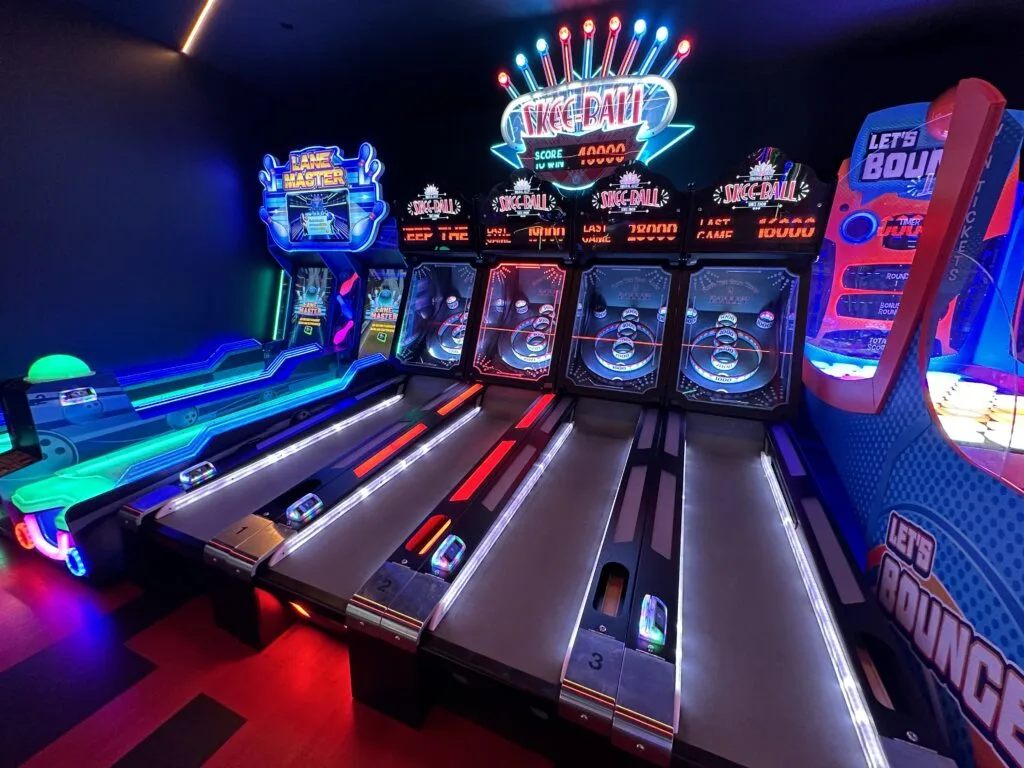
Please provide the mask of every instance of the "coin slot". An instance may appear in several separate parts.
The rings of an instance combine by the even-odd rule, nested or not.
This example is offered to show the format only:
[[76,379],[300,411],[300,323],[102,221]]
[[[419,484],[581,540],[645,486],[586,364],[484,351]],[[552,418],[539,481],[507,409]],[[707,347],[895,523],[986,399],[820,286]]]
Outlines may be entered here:
[[899,660],[889,646],[873,636],[861,634],[856,637],[855,657],[863,672],[869,688],[876,701],[888,710],[907,712],[907,704],[900,683],[903,678]]

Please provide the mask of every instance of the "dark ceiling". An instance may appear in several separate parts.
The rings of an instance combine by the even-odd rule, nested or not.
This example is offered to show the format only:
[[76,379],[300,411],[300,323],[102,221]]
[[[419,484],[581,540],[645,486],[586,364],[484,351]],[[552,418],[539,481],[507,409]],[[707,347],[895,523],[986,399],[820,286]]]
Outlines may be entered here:
[[[308,93],[357,88],[359,84],[400,77],[404,85],[435,87],[446,80],[492,79],[500,68],[510,67],[518,49],[531,53],[533,41],[542,35],[553,41],[559,24],[567,23],[577,30],[583,18],[592,14],[601,28],[611,14],[619,11],[627,24],[643,16],[652,27],[666,23],[675,39],[685,34],[693,40],[701,68],[755,65],[765,59],[812,53],[857,39],[869,42],[926,34],[933,25],[948,30],[985,14],[998,18],[1021,13],[1022,0],[691,0],[686,4],[665,0],[635,0],[612,3],[589,0],[447,0],[219,0],[193,52],[194,57],[261,89]],[[176,49],[181,46],[204,0],[78,0],[132,31]]]

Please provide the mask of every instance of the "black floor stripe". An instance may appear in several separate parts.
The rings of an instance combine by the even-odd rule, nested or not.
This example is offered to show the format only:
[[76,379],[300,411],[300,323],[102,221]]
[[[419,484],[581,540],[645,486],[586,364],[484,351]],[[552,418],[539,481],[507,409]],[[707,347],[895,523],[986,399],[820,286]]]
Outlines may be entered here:
[[245,718],[206,695],[199,694],[115,764],[115,768],[189,768],[201,766],[246,722]]
[[174,589],[147,593],[110,613],[96,618],[86,627],[0,673],[0,767],[19,765],[137,683],[156,668],[150,661],[124,647],[125,641],[178,608],[194,595],[192,589]]

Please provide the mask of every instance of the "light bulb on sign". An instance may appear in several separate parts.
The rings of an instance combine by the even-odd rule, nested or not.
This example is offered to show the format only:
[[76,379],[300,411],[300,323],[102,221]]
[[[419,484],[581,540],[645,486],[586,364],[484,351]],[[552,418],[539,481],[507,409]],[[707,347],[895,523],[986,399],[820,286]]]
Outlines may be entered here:
[[550,55],[550,51],[546,40],[542,39],[538,39],[536,45],[537,50],[540,54],[547,87],[554,87],[557,83]]
[[533,73],[529,65],[527,58],[523,53],[516,54],[515,63],[520,69],[526,81],[528,88],[531,92],[539,90],[539,86]]
[[572,82],[573,78],[573,67],[571,41],[571,30],[566,26],[562,26],[559,31],[559,39],[561,43],[563,65],[563,69],[565,77],[565,82]]
[[519,91],[511,81],[510,75],[503,71],[498,73],[498,82],[501,87],[503,87],[511,99],[515,99],[519,97]]
[[592,19],[588,19],[583,23],[584,40],[582,77],[585,79],[591,78],[592,74],[593,53],[595,25]]
[[688,57],[691,51],[691,44],[689,40],[683,39],[678,45],[675,53],[672,59],[668,61],[660,73],[660,76],[667,79],[672,75],[684,59]]
[[607,39],[600,72],[600,77],[607,77],[609,73],[618,35],[621,25],[620,17],[612,16],[609,22],[609,34]]

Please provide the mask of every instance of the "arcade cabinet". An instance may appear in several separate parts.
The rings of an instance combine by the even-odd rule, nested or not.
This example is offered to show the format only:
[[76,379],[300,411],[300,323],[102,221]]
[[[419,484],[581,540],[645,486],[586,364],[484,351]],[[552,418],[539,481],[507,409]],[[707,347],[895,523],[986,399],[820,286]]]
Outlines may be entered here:
[[[19,484],[32,465],[4,479],[14,483],[10,506],[35,549],[50,558],[65,560],[75,575],[110,571],[120,565],[120,537],[109,518],[125,500],[156,489],[166,495],[168,481],[177,492],[190,490],[247,462],[257,453],[297,435],[289,427],[327,409],[365,404],[351,397],[375,381],[382,370],[380,355],[356,359],[355,339],[349,337],[359,292],[352,292],[359,278],[345,254],[369,248],[376,240],[388,208],[380,198],[379,177],[384,168],[365,144],[356,160],[345,160],[336,148],[315,148],[292,153],[286,166],[267,156],[260,178],[266,192],[261,216],[268,225],[270,251],[291,275],[297,292],[289,306],[289,336],[304,342],[280,353],[265,374],[228,387],[232,404],[208,404],[216,413],[203,420],[194,405],[167,413],[166,417],[145,419],[147,407],[136,409],[115,377],[93,373],[81,364],[35,366],[27,379],[3,386],[4,409],[19,422],[11,427],[20,445],[37,446],[64,436],[75,449],[76,462],[49,475]],[[335,201],[332,210],[322,214],[338,225],[327,233],[303,207],[315,197]],[[198,396],[209,397],[212,391],[187,393],[178,403]],[[352,199],[344,210],[338,201]],[[63,434],[70,429],[82,438]],[[115,432],[117,449],[110,450]]]
[[[473,377],[492,383],[483,399],[494,417],[494,431],[479,446],[445,449],[448,456],[469,448],[472,458],[431,492],[430,502],[416,505],[418,522],[408,527],[394,552],[374,572],[371,567],[346,606],[346,621],[352,633],[354,695],[412,722],[420,717],[422,700],[401,689],[414,678],[417,645],[468,585],[515,509],[568,436],[572,404],[551,392],[565,312],[572,312],[565,300],[568,275],[565,265],[570,253],[569,216],[566,200],[553,186],[522,170],[479,200],[481,249],[489,263],[472,362]],[[404,492],[416,494],[412,484]]]
[[[678,293],[684,198],[669,182],[640,163],[627,163],[579,197],[573,234],[575,261],[565,307],[575,309],[556,365],[562,402],[570,403],[571,413],[558,453],[534,465],[535,486],[522,486],[501,512],[507,527],[477,571],[458,599],[434,616],[421,647],[426,657],[442,668],[472,669],[473,705],[486,707],[488,678],[513,681],[513,688],[538,698],[554,717],[565,659],[583,611],[597,607],[585,620],[613,647],[599,655],[601,667],[610,671],[622,656],[633,623],[626,589],[632,586],[643,551],[652,551],[665,567],[670,588],[647,588],[665,599],[674,617],[679,556],[679,465],[682,417],[659,408],[672,373],[664,350],[678,346],[672,298]],[[658,625],[663,632],[661,646],[648,648],[642,662],[665,666],[670,701],[675,687],[675,622],[667,628],[663,604]],[[586,595],[596,560],[600,595],[595,602]],[[657,672],[638,689],[650,696],[661,682]],[[664,442],[673,443],[672,457],[665,453]],[[452,690],[449,702],[465,693]]]
[[[835,661],[816,612],[825,598],[801,530],[796,532],[775,467],[785,452],[765,421],[789,414],[798,396],[799,359],[794,346],[804,320],[807,275],[818,244],[828,190],[809,170],[765,148],[736,176],[693,201],[687,264],[671,279],[681,240],[675,190],[641,165],[626,165],[582,198],[575,232],[583,262],[568,283],[577,314],[556,340],[565,395],[553,396],[549,443],[515,454],[523,463],[490,471],[492,451],[349,601],[346,609],[354,696],[411,723],[434,697],[471,710],[521,734],[524,721],[550,733],[555,712],[633,755],[664,766],[679,757],[701,765],[724,759],[742,763],[863,765],[864,758],[881,748],[861,693],[872,683],[867,662],[854,674],[847,657]],[[488,294],[484,330],[502,327],[510,336],[476,367],[538,353],[514,341],[535,331],[540,299],[521,293]],[[488,307],[523,294],[523,318],[487,321]],[[485,238],[509,236],[509,228],[490,225],[483,207]],[[902,739],[906,717],[881,718]],[[935,743],[926,726],[914,732],[925,748]],[[839,681],[861,697],[852,709]],[[468,500],[474,505],[462,511],[451,502]]]
[[825,375],[837,379],[871,378],[888,340],[916,254],[918,241],[931,199],[935,179],[949,125],[947,95],[932,104],[910,104],[869,114],[858,134],[851,157],[840,166],[836,190],[820,256],[812,267],[813,291],[808,315],[806,352],[809,363]]
[[[398,206],[400,246],[416,266],[407,271],[398,253],[377,253],[359,271],[366,275],[365,302],[361,327],[353,332],[363,354],[391,356],[391,376],[399,380],[398,394],[359,416],[358,426],[332,428],[330,437],[261,473],[259,482],[221,490],[212,485],[204,498],[191,499],[187,496],[164,505],[153,514],[154,530],[169,540],[188,543],[193,554],[204,557],[207,563],[239,578],[240,604],[251,605],[251,580],[266,561],[313,538],[357,500],[387,480],[396,467],[406,466],[465,423],[479,398],[481,387],[462,380],[461,351],[475,282],[472,243],[452,240],[457,232],[468,234],[471,214],[462,198],[444,196],[443,200],[458,212],[441,217],[413,216],[403,204]],[[237,608],[223,614],[225,623],[237,627],[243,620]],[[427,257],[444,244],[459,245],[462,251],[443,251],[438,262]],[[423,230],[437,233],[436,242],[423,241]],[[435,187],[427,187],[435,192],[434,204],[443,202]]]
[[863,593],[847,559],[842,554],[842,546],[802,462],[799,446],[781,418],[793,414],[799,397],[802,344],[810,268],[820,246],[830,190],[807,167],[790,161],[776,148],[763,148],[718,186],[694,194],[687,240],[683,339],[671,402],[686,412],[683,469],[682,629],[684,645],[676,754],[713,754],[743,764],[884,766],[887,752],[898,766],[909,757],[924,759],[940,744],[926,705],[897,663],[899,649],[870,596]]
[[[289,602],[300,616],[311,612],[343,620],[345,603],[400,540],[401,535],[469,469],[489,444],[517,418],[536,395],[486,387],[466,376],[483,292],[470,201],[428,183],[421,194],[397,204],[401,247],[410,265],[401,280],[407,288],[398,321],[399,335],[391,356],[392,366],[409,376],[403,412],[376,426],[376,431],[336,452],[333,458],[299,484],[272,499],[238,525],[227,527],[206,546],[206,562],[233,575],[236,593],[217,600],[219,623],[252,644],[262,645],[273,637],[265,631],[268,621],[259,596],[269,592]],[[234,536],[240,526],[263,526],[265,534],[241,542]],[[311,506],[316,510],[309,520],[288,520]]]

